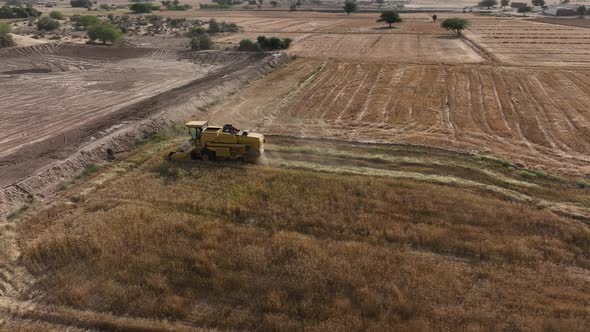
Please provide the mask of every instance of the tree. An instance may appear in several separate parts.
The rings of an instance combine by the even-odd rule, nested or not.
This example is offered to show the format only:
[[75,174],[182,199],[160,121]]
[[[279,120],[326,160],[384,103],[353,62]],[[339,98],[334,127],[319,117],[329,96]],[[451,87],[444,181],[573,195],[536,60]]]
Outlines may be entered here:
[[545,5],[545,0],[531,0],[531,3],[535,6],[541,6],[541,7]]
[[53,11],[51,12],[50,12],[49,16],[54,19],[59,20],[64,20],[65,18],[64,14],[58,11]]
[[510,0],[501,0],[501,6],[504,7],[508,6],[510,2]]
[[570,3],[570,0],[561,0],[561,3],[564,4]]
[[581,5],[576,9],[580,16],[582,17],[586,14],[587,10],[586,6],[585,5]]
[[101,23],[92,25],[87,28],[87,32],[88,36],[91,41],[97,40],[101,40],[105,45],[107,41],[108,42],[115,42],[121,39],[122,32],[112,25],[108,23]]
[[44,30],[49,31],[57,29],[60,25],[59,21],[58,21],[47,16],[45,16],[40,18],[37,22],[37,28],[40,30]]
[[450,31],[456,31],[458,36],[462,34],[462,30],[466,29],[469,25],[470,23],[466,19],[460,18],[449,18],[444,20],[441,24],[442,27]]
[[15,46],[15,43],[10,33],[11,29],[9,25],[4,23],[0,23],[0,48]]
[[384,4],[384,0],[375,0],[375,1],[378,5],[380,7]]
[[270,3],[273,8],[278,6],[278,2],[276,0],[272,0],[271,2],[270,0]]
[[403,21],[400,17],[398,12],[394,11],[384,11],[383,13],[382,11],[380,18],[376,21],[379,22],[384,22],[388,24],[389,24],[389,29],[393,23],[397,23]]
[[487,7],[488,9],[492,7],[497,5],[498,4],[497,0],[482,0],[479,4],[480,7]]
[[258,2],[260,5],[261,7],[263,5],[264,1],[265,0],[258,0]]
[[357,5],[356,3],[349,0],[350,1],[346,1],[343,7],[344,11],[349,15],[351,14],[349,13],[355,12],[357,9]]

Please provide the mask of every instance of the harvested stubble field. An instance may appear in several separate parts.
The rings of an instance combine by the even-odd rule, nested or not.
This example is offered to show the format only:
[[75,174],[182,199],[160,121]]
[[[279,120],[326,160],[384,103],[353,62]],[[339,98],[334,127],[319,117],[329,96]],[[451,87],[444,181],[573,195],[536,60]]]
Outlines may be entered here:
[[576,27],[590,28],[590,20],[583,18],[568,18],[548,17],[544,17],[540,18],[535,18],[530,20],[537,22],[553,24]]
[[466,34],[471,40],[492,54],[503,63],[514,65],[539,66],[581,66],[586,67],[590,66],[590,41],[588,37],[588,29],[536,22],[526,20],[504,19],[491,19],[474,19]]
[[390,29],[382,23],[377,23],[375,15],[363,15],[352,19],[331,17],[333,18],[294,17],[287,19],[246,16],[242,17],[228,16],[223,19],[244,27],[243,33],[216,38],[217,42],[236,45],[241,39],[254,39],[260,35],[288,37],[294,40],[294,44],[289,53],[300,57],[345,59],[386,63],[477,63],[485,60],[467,44],[443,29],[426,15],[406,18],[403,24],[396,24],[395,28]]
[[511,160],[529,165],[550,167],[568,173],[589,174],[590,128],[590,87],[588,70],[527,69],[487,66],[394,65],[298,59],[283,68],[252,84],[214,109],[209,116],[219,122],[230,121],[268,133],[313,137],[420,144],[472,151],[492,152]]
[[[169,141],[150,143],[123,162],[113,164],[85,183],[66,189],[52,205],[30,217],[18,227],[23,262],[37,278],[26,293],[42,292],[38,308],[74,307],[61,316],[73,326],[92,311],[144,317],[173,317],[167,324],[134,318],[125,323],[107,315],[92,314],[96,326],[126,327],[152,324],[152,329],[168,325],[180,330],[193,328],[287,330],[387,330],[399,328],[420,329],[552,329],[583,330],[588,329],[590,298],[586,290],[590,285],[590,231],[583,223],[559,216],[541,207],[506,196],[503,190],[518,190],[558,200],[568,196],[578,203],[588,199],[589,192],[566,180],[548,176],[523,177],[523,170],[494,158],[477,158],[436,149],[351,144],[270,137],[266,163],[282,168],[226,163],[170,163],[160,158]],[[34,309],[25,318],[42,319],[44,310]]]

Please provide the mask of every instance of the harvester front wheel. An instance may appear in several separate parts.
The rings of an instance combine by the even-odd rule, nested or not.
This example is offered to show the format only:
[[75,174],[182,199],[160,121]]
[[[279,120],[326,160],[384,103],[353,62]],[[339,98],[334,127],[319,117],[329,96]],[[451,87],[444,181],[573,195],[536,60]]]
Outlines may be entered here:
[[205,161],[214,161],[216,156],[214,151],[211,151],[207,149],[203,149],[203,150],[201,153],[201,159]]

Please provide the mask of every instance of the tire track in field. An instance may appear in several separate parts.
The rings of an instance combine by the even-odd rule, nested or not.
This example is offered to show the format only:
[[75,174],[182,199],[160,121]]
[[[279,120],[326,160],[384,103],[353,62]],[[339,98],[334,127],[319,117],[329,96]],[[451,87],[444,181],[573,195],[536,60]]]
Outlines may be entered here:
[[456,139],[456,131],[452,113],[451,112],[451,108],[454,108],[452,104],[452,99],[455,94],[453,87],[456,89],[456,83],[451,85],[451,79],[453,76],[449,75],[448,70],[443,66],[441,64],[439,69],[443,72],[443,76],[444,95],[444,99],[442,100],[441,109],[443,113],[443,118],[445,123],[445,127],[449,130],[454,139]]
[[314,114],[307,114],[303,115],[302,113],[312,113],[310,112],[304,112],[311,104],[312,108],[315,104],[317,99],[322,97],[326,84],[329,86],[331,81],[335,79],[336,77],[335,73],[339,72],[342,68],[344,64],[339,63],[335,66],[326,62],[323,62],[324,68],[320,78],[315,80],[308,90],[303,92],[300,99],[304,99],[305,103],[297,103],[293,108],[289,110],[288,115],[295,118],[298,118],[314,116]]
[[395,74],[393,75],[389,84],[390,88],[390,92],[389,97],[385,103],[385,104],[380,110],[382,120],[380,124],[381,126],[388,125],[389,116],[391,112],[390,110],[395,110],[398,102],[401,98],[394,98],[394,96],[399,96],[399,92],[396,88],[400,86],[401,79],[405,74],[406,66],[397,66],[395,70]]

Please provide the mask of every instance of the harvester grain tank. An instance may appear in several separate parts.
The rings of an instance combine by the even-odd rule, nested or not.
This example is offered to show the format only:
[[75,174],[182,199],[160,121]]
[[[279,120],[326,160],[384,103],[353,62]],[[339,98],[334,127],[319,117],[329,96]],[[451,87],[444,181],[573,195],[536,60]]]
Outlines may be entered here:
[[265,139],[263,134],[248,132],[237,129],[230,124],[226,124],[223,126],[210,126],[207,121],[191,121],[185,124],[189,131],[191,137],[187,143],[176,151],[168,153],[169,160],[183,160],[190,159],[215,160],[219,159],[232,160],[251,160],[255,159],[263,153]]

